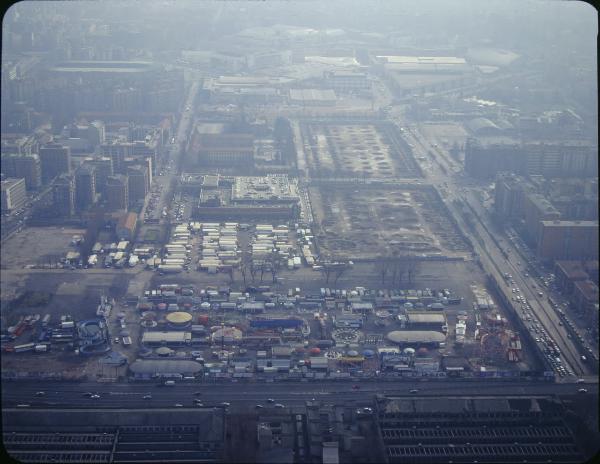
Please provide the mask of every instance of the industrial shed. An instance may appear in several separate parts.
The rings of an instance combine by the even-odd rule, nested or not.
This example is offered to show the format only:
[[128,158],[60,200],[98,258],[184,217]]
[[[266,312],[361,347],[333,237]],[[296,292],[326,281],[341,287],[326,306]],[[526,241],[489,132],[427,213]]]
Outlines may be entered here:
[[443,312],[427,311],[408,311],[406,315],[407,317],[407,325],[413,330],[433,330],[438,331],[442,329],[442,326],[446,325],[446,318]]
[[310,361],[310,365],[311,369],[322,369],[327,370],[329,365],[329,360],[327,357],[321,356],[323,357],[311,357]]
[[130,365],[130,370],[135,379],[149,379],[155,377],[183,377],[194,376],[202,371],[202,366],[199,362],[184,360],[149,360],[139,359]]
[[256,363],[257,369],[260,372],[268,372],[271,370],[278,372],[288,372],[290,368],[290,359],[258,359]]
[[443,333],[435,331],[420,331],[413,330],[409,331],[393,331],[388,333],[386,337],[389,341],[401,345],[426,345],[439,346],[439,344],[445,342],[446,337]]
[[170,332],[148,331],[142,335],[142,344],[155,345],[182,345],[191,343],[191,332],[169,331]]

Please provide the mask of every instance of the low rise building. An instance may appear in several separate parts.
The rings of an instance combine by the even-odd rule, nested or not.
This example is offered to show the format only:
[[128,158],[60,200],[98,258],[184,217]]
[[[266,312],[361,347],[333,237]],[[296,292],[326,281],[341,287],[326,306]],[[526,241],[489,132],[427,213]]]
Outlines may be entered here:
[[201,364],[195,361],[171,359],[162,359],[154,360],[138,359],[129,366],[129,369],[135,379],[146,380],[158,377],[161,378],[172,378],[193,377],[202,372],[203,368]]
[[116,226],[116,234],[119,240],[124,240],[131,241],[135,234],[136,229],[137,225],[137,215],[131,212],[121,216]]
[[21,208],[26,204],[27,199],[25,179],[21,178],[20,179],[12,178],[1,181],[0,185],[1,199],[1,206],[2,212],[9,212],[17,210]]
[[407,327],[411,330],[423,330],[442,331],[444,327],[447,323],[444,311],[408,311],[406,315],[407,317]]
[[177,346],[186,345],[191,343],[192,336],[191,332],[179,331],[170,331],[166,332],[152,331],[145,331],[142,337],[142,344],[149,345],[170,345]]

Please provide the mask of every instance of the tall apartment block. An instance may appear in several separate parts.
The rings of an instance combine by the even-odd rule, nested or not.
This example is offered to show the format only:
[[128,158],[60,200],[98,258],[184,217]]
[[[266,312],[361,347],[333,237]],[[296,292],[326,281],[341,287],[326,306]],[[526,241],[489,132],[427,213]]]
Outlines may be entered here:
[[494,212],[499,219],[504,220],[513,220],[521,217],[523,213],[523,197],[528,191],[532,190],[524,179],[511,173],[502,173],[496,177],[494,196]]
[[531,243],[535,244],[540,232],[542,226],[541,221],[552,221],[561,219],[560,212],[542,195],[533,193],[529,193],[523,197],[523,203],[522,207],[525,230],[528,239]]
[[132,206],[141,201],[143,202],[149,190],[148,173],[148,168],[145,166],[132,166],[127,169],[129,199],[129,205]]
[[468,139],[465,148],[465,169],[470,176],[481,178],[494,178],[498,172],[508,171],[523,175],[541,175],[555,177],[593,177],[597,175],[598,165],[598,147],[586,142],[570,141],[558,143],[529,142],[524,143],[516,139],[504,137],[492,137],[490,138]]
[[71,152],[69,147],[54,143],[50,143],[40,148],[39,153],[41,164],[42,181],[45,183],[49,182],[57,176],[64,173],[69,174],[71,173]]
[[25,182],[23,178],[18,179],[14,178],[8,178],[0,182],[1,198],[1,208],[2,212],[11,212],[19,209],[23,207],[27,201]]
[[96,202],[96,175],[94,166],[89,166],[84,164],[79,167],[75,173],[76,195],[76,204],[77,210],[81,211],[86,209]]
[[95,172],[95,184],[96,192],[104,195],[106,191],[106,182],[108,177],[115,174],[113,167],[113,160],[109,157],[99,157],[97,158],[86,158],[83,162],[84,165],[90,166],[94,168]]
[[598,259],[599,247],[598,241],[599,237],[598,221],[565,221],[555,220],[553,221],[541,221],[541,226],[537,240],[536,252],[540,259],[549,261],[558,260],[589,259]]
[[118,174],[113,176],[109,176],[107,179],[106,188],[106,196],[105,194],[107,209],[111,211],[124,210],[128,210],[129,203],[128,180],[126,176]]
[[56,180],[53,187],[53,197],[55,210],[58,216],[72,216],[75,212],[75,194],[76,186],[74,177],[68,174],[61,174]]
[[2,156],[2,171],[7,177],[16,178],[25,178],[26,190],[37,190],[41,185],[41,165],[39,156],[36,154],[10,154]]

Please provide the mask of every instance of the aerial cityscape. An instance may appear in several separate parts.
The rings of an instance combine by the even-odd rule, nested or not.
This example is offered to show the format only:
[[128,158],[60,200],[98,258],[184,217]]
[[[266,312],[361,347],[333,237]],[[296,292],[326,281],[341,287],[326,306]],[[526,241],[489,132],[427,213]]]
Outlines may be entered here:
[[598,458],[600,431],[598,408],[599,306],[597,12],[584,2],[527,0],[327,1],[107,1],[99,2],[23,1],[8,8],[2,20],[0,333],[1,337],[2,445],[10,458],[23,463],[151,462],[352,463],[580,463]]

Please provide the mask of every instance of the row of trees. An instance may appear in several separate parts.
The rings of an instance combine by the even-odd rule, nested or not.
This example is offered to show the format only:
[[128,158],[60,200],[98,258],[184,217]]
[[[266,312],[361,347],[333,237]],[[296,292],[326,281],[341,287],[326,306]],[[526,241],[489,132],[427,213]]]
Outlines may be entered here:
[[410,254],[402,255],[394,253],[390,256],[379,256],[374,263],[374,271],[381,279],[382,285],[400,286],[403,283],[412,284],[418,271],[419,262],[416,256]]

